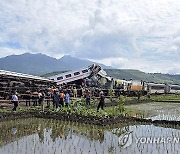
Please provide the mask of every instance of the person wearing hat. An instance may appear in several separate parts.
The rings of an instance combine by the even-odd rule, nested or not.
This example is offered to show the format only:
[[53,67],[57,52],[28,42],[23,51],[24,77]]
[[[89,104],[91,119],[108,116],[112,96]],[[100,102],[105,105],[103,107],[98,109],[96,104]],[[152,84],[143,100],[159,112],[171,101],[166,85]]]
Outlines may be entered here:
[[99,94],[100,100],[97,108],[97,112],[99,112],[99,111],[100,106],[103,111],[104,107],[104,101],[105,97],[103,92],[102,90]]

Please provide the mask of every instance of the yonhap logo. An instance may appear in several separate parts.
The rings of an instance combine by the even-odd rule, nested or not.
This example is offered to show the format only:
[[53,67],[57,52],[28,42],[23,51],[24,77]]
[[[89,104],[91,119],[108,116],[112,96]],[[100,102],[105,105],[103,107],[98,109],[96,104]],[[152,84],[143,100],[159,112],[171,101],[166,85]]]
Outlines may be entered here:
[[123,148],[129,147],[132,143],[132,130],[131,132],[127,132],[122,134],[121,135],[119,138],[119,145]]

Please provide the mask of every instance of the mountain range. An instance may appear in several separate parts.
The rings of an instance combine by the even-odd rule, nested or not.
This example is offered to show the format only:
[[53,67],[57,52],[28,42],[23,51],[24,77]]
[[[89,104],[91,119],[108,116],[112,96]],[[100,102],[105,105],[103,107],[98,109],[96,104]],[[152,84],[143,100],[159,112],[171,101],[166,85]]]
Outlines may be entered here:
[[[67,71],[89,66],[95,62],[87,60],[72,57],[70,55],[66,55],[59,59],[53,58],[44,54],[38,53],[40,54],[23,53],[25,54],[17,55],[11,55],[6,57],[0,58],[0,69],[30,74],[35,75],[40,75],[46,77]],[[126,69],[116,69],[112,67],[101,64],[98,64],[106,71],[108,75],[113,77],[116,78],[130,80],[130,79],[137,80],[141,80],[150,82],[163,83],[169,83],[180,84],[180,75],[176,75],[157,73],[146,73],[138,70]]]
[[[23,73],[31,74],[36,75],[40,75],[45,74],[50,72],[59,71],[64,71],[77,69],[82,67],[86,67],[94,63],[93,61],[85,60],[73,57],[69,56],[71,55],[66,55],[59,59],[53,58],[44,54],[38,53],[40,54],[23,53],[25,54],[17,55],[11,55],[6,57],[0,58],[0,69],[5,70],[18,72]],[[98,64],[103,68],[107,68],[111,69],[112,67],[101,64]]]

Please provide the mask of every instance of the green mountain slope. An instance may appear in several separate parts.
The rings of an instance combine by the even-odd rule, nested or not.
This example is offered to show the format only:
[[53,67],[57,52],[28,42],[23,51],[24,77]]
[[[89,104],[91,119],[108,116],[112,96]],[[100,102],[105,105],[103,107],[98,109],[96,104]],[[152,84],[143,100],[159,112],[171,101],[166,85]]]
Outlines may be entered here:
[[180,84],[180,75],[160,74],[162,73],[146,73],[138,70],[124,69],[105,69],[105,70],[109,76],[111,76],[115,78],[130,80],[130,79],[137,80],[141,80],[150,82],[163,83],[167,83]]

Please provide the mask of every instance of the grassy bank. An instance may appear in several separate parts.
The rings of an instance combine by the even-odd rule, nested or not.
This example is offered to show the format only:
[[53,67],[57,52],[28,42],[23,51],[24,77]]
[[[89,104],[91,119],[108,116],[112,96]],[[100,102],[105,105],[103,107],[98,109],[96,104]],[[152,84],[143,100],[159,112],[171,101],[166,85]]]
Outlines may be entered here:
[[164,94],[162,95],[154,95],[150,96],[151,100],[154,101],[170,102],[180,102],[180,95],[172,94]]
[[153,121],[150,119],[144,119],[144,118],[143,114],[137,113],[135,114],[137,115],[132,115],[132,111],[129,110],[124,107],[124,100],[120,97],[118,101],[118,105],[113,107],[105,108],[105,110],[100,110],[98,113],[95,108],[89,108],[91,107],[85,105],[85,102],[79,102],[80,100],[73,101],[69,107],[63,107],[57,110],[53,110],[52,107],[50,109],[46,109],[43,113],[40,108],[41,107],[20,107],[17,112],[13,112],[9,109],[1,109],[0,112],[0,121],[4,121],[14,119],[33,117],[40,118],[54,119],[61,120],[76,122],[78,122],[88,124],[98,125],[103,126],[121,123],[121,124],[128,123],[136,122],[145,123],[149,123],[151,124],[158,123],[173,124],[180,125],[180,121],[176,121],[158,120]]

